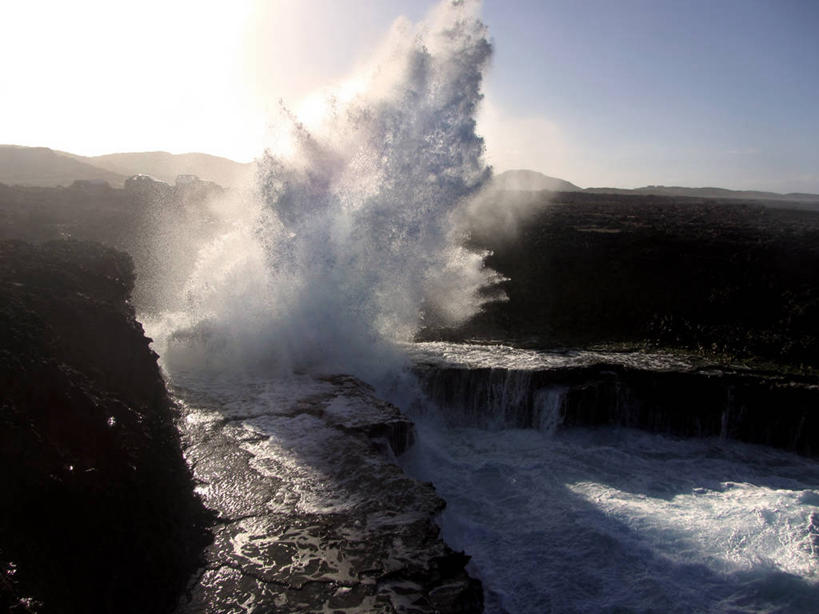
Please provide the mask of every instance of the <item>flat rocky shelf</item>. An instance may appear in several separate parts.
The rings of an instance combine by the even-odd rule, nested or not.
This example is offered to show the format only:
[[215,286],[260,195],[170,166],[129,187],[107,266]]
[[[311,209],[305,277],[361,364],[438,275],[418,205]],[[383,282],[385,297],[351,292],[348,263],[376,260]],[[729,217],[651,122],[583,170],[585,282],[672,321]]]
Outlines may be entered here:
[[663,354],[577,351],[543,352],[488,345],[437,343],[417,344],[413,352],[415,371],[428,397],[442,408],[450,423],[483,428],[537,428],[544,430],[574,426],[623,426],[683,437],[720,437],[781,448],[810,456],[819,456],[819,387],[816,380],[694,362],[678,356]]
[[213,382],[175,380],[174,394],[180,401],[184,452],[206,506],[215,512],[214,541],[205,554],[206,561],[177,612],[482,612],[482,586],[463,571],[469,557],[452,551],[441,541],[435,519],[445,505],[431,486],[411,479],[392,461],[412,443],[413,425],[393,406],[375,397],[372,389],[354,378],[343,376],[317,378],[298,376],[282,381],[251,380],[222,387]]

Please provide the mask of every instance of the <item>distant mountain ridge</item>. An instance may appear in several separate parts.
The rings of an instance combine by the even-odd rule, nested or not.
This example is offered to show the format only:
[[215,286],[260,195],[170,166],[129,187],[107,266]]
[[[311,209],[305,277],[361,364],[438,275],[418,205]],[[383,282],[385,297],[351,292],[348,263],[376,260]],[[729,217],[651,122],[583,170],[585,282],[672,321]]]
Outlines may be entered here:
[[200,153],[172,154],[164,151],[152,152],[119,153],[83,158],[96,166],[108,171],[129,176],[140,173],[149,175],[172,184],[178,175],[196,175],[201,179],[214,182],[222,186],[234,186],[251,177],[255,169],[255,163],[240,163],[226,158]]
[[523,169],[518,169],[514,170],[508,170],[493,177],[492,183],[492,187],[503,190],[524,191],[539,191],[543,190],[556,191],[579,191],[583,189],[562,179],[552,177],[536,171]]
[[77,180],[105,181],[114,186],[121,186],[127,177],[121,174],[95,166],[82,157],[66,155],[44,147],[24,147],[13,145],[0,145],[0,184],[46,187],[67,186]]
[[543,190],[569,192],[579,191],[593,193],[629,195],[652,195],[676,197],[690,197],[716,199],[732,199],[819,203],[819,194],[799,193],[784,194],[772,192],[748,190],[734,190],[712,187],[691,188],[687,187],[652,185],[633,189],[601,187],[597,188],[581,188],[567,181],[549,176],[539,172],[530,170],[508,170],[493,177],[493,186],[500,190],[521,191],[538,191]]
[[819,194],[799,193],[790,193],[784,194],[764,191],[746,190],[734,190],[723,188],[709,187],[693,188],[677,186],[663,186],[657,185],[631,189],[607,188],[588,188],[583,191],[596,193],[631,194],[642,194],[725,199],[762,200],[777,200],[803,202],[814,202],[819,201]]
[[[113,187],[122,187],[128,177],[138,174],[145,174],[173,184],[178,175],[196,175],[202,180],[214,182],[224,187],[236,187],[252,179],[256,170],[256,162],[242,163],[222,157],[201,153],[173,154],[161,151],[117,153],[88,157],[43,147],[29,147],[14,145],[0,145],[0,184],[45,187],[70,186],[75,180],[106,181]],[[558,192],[583,192],[628,195],[654,195],[676,197],[778,201],[784,203],[804,203],[819,204],[819,194],[794,193],[784,194],[763,191],[733,190],[711,187],[696,188],[652,185],[634,189],[612,188],[582,188],[570,182],[528,169],[516,169],[502,172],[494,176],[490,185],[494,189],[504,191],[527,192],[547,191]]]
[[88,157],[43,147],[28,147],[13,145],[0,145],[0,184],[42,187],[70,186],[75,180],[106,181],[113,187],[122,187],[128,177],[138,174],[145,174],[173,184],[178,175],[189,174],[225,187],[237,186],[253,176],[256,163],[240,163],[229,159],[202,153],[174,154],[166,152],[146,152],[120,153]]

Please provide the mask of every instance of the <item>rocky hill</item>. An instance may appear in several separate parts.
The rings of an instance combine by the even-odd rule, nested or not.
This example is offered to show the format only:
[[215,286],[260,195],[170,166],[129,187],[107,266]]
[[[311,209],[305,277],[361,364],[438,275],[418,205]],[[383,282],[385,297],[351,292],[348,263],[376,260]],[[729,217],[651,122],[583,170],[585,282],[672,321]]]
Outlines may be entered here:
[[106,182],[113,186],[121,186],[126,178],[123,174],[111,171],[95,165],[86,159],[62,153],[43,147],[23,147],[12,145],[0,145],[0,183],[12,185],[50,187],[59,186],[67,186],[78,180]]
[[210,181],[225,187],[237,187],[253,177],[255,170],[255,163],[239,163],[226,158],[200,153],[173,154],[159,151],[155,152],[120,153],[84,158],[90,163],[102,169],[127,176],[138,174],[147,174],[172,184],[178,175],[194,175],[205,181]]
[[173,185],[178,175],[194,175],[205,181],[213,182],[225,187],[238,187],[254,176],[255,164],[251,163],[243,164],[221,157],[198,153],[176,154],[165,152],[151,152],[119,153],[93,157],[87,157],[43,147],[25,147],[13,145],[0,145],[0,184],[39,187],[69,186],[76,180],[91,182],[106,182],[112,187],[122,187],[129,176],[140,174],[150,175]]
[[569,192],[583,189],[567,181],[549,176],[539,172],[530,170],[508,170],[495,175],[491,184],[493,188],[501,190],[522,191],[537,191],[544,190]]

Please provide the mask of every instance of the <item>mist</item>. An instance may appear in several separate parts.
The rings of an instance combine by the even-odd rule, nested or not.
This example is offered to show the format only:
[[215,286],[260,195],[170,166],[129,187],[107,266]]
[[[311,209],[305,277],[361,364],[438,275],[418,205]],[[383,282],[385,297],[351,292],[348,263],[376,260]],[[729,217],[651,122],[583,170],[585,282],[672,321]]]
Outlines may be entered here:
[[398,20],[368,66],[316,106],[308,124],[282,104],[279,125],[286,127],[285,138],[258,160],[256,185],[222,212],[218,225],[223,231],[201,238],[196,265],[183,290],[184,305],[147,322],[167,368],[257,368],[289,370],[346,370],[370,376],[402,361],[396,343],[409,341],[428,320],[455,326],[476,313],[485,300],[479,291],[499,277],[484,266],[482,253],[468,250],[454,214],[476,195],[492,176],[474,118],[481,101],[481,82],[492,51],[475,2],[442,3],[419,24]]

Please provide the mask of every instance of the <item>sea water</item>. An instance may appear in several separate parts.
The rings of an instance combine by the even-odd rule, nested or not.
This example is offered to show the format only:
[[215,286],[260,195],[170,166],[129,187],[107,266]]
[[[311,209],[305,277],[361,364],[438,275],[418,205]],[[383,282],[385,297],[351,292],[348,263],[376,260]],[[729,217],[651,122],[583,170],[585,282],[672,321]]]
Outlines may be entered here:
[[[486,427],[464,426],[462,418],[453,422],[431,403],[414,405],[413,415],[418,431],[417,445],[400,460],[405,469],[416,478],[431,481],[448,505],[440,520],[446,542],[473,557],[468,569],[484,582],[488,612],[819,612],[819,462],[782,451],[715,438],[683,440],[624,428],[559,428],[559,393],[543,399],[539,424],[530,429],[503,428],[503,421],[481,420]],[[582,363],[603,358],[659,368],[687,368],[675,358],[639,354],[605,355],[584,352],[540,353],[495,345],[486,347],[451,344],[421,344],[413,351],[417,360],[476,367],[530,368]]]

